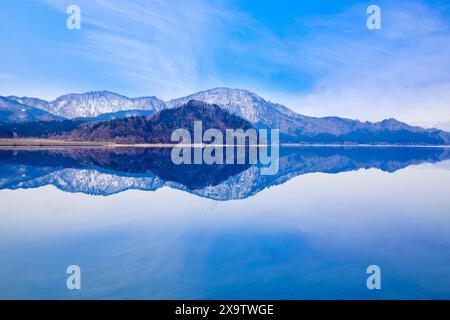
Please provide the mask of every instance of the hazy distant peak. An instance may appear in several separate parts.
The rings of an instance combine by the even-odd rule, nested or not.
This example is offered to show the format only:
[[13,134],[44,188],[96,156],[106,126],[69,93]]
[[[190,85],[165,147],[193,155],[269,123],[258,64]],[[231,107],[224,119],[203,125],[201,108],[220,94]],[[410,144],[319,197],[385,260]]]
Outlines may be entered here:
[[32,107],[15,100],[0,96],[0,122],[11,123],[15,123],[36,121],[40,121],[59,120],[60,118],[41,109]]

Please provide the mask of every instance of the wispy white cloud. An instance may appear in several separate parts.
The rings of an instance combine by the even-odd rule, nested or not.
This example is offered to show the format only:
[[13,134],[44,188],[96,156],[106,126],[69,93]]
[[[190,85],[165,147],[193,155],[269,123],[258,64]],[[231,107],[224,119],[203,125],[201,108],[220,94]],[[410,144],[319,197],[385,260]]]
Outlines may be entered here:
[[[84,57],[93,59],[98,63],[110,66],[109,71],[148,91],[155,92],[164,97],[171,97],[175,94],[188,93],[198,89],[204,83],[216,83],[212,55],[216,42],[223,41],[223,27],[234,18],[232,14],[220,6],[209,1],[194,0],[190,1],[176,0],[172,1],[146,0],[131,1],[111,0],[102,0],[96,1],[82,0],[78,2],[82,13],[82,46],[77,44],[69,48],[77,51]],[[72,1],[47,0],[44,2],[64,11]]]
[[[123,1],[119,0],[78,0],[78,4],[82,9],[82,43],[73,45],[70,50],[101,65],[105,65],[108,73],[137,88],[136,92],[143,92],[169,98],[216,86],[229,85],[251,89],[272,100],[281,102],[301,113],[320,116],[336,115],[369,120],[393,117],[412,122],[449,120],[450,90],[450,24],[442,8],[433,7],[421,0],[405,1],[378,1],[382,11],[382,30],[369,31],[366,27],[366,6],[358,5],[343,12],[330,15],[313,16],[298,22],[297,26],[284,33],[276,32],[249,14],[229,7],[227,2],[199,0],[152,0]],[[276,86],[279,75],[301,81],[302,78],[310,78],[309,91],[289,89],[279,91]],[[74,1],[56,0],[45,0],[45,2],[63,11]]]
[[[398,1],[394,2],[381,2],[383,30],[368,31],[365,27],[364,7],[359,6],[338,16],[326,17],[317,20],[310,35],[297,43],[299,54],[308,61],[307,66],[318,75],[315,87],[311,93],[288,98],[290,103],[302,112],[317,115],[338,115],[363,119],[376,120],[387,117],[394,117],[409,121],[434,120],[448,120],[450,116],[450,23],[439,10],[419,1]],[[355,27],[358,20],[360,28]]]

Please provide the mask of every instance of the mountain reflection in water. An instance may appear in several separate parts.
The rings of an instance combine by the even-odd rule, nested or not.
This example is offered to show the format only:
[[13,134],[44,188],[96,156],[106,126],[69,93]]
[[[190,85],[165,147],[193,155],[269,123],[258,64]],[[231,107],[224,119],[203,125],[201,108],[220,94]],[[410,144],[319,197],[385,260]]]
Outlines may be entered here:
[[0,189],[36,188],[47,185],[53,185],[66,192],[106,196],[132,189],[154,191],[165,186],[185,191],[203,197],[222,201],[247,198],[271,186],[282,184],[296,176],[314,172],[335,173],[364,169],[375,168],[387,172],[394,172],[408,166],[427,162],[431,163],[449,159],[450,155],[449,149],[441,148],[385,147],[304,147],[290,148],[284,147],[280,149],[279,170],[276,175],[262,175],[260,165],[231,165],[227,164],[219,165],[175,165],[171,160],[169,148],[75,148],[40,150],[0,150]]

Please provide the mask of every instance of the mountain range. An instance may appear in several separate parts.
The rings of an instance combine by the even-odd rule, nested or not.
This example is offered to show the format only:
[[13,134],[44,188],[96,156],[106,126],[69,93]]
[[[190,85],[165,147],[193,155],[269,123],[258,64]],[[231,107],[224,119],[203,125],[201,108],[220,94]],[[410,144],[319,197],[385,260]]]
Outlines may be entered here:
[[[35,98],[10,96],[1,98],[0,103],[0,135],[27,136],[27,130],[22,127],[22,133],[12,130],[12,124],[49,121],[54,122],[67,120],[87,123],[112,122],[127,118],[143,117],[151,122],[150,118],[161,112],[186,106],[188,102],[193,100],[205,102],[213,107],[218,106],[230,115],[239,117],[248,122],[255,128],[276,128],[280,130],[280,138],[282,142],[301,143],[354,143],[385,144],[450,144],[450,133],[445,131],[433,128],[426,129],[416,126],[412,126],[394,119],[389,119],[378,122],[364,122],[356,120],[336,117],[312,117],[299,114],[282,105],[268,101],[247,90],[224,88],[217,88],[203,91],[184,97],[168,101],[163,101],[155,97],[148,97],[130,98],[107,91],[90,92],[82,94],[72,94],[64,95],[52,101],[47,101]],[[74,125],[69,125],[70,130],[61,130],[53,133],[57,136],[71,130],[85,130],[86,127],[74,129]],[[128,132],[122,130],[122,135],[129,135],[131,140],[135,140],[132,135],[135,130]],[[78,137],[79,133],[74,132],[69,136]],[[151,140],[155,137],[147,137],[146,140]],[[110,135],[117,134],[110,131]],[[183,119],[179,119],[180,125]]]

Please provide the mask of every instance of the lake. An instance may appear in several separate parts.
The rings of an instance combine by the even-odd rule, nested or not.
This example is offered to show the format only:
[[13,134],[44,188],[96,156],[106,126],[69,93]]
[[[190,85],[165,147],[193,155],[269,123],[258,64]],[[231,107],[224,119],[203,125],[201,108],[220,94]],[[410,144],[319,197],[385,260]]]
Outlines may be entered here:
[[[259,165],[173,165],[167,149],[143,148],[73,148],[0,149],[0,299],[388,299],[450,299],[450,148],[374,147],[315,147],[281,148],[278,174],[262,175]],[[77,264],[81,270],[81,290],[67,290],[66,267]],[[369,290],[366,285],[368,265],[378,265],[381,270],[381,290]]]

